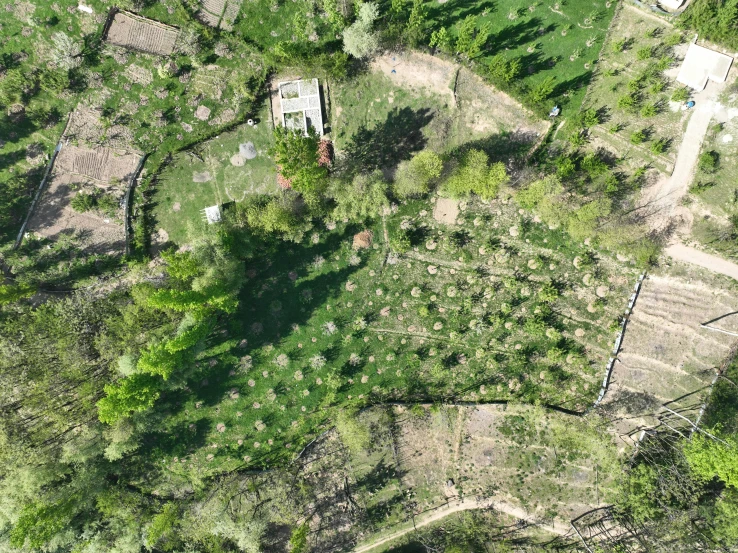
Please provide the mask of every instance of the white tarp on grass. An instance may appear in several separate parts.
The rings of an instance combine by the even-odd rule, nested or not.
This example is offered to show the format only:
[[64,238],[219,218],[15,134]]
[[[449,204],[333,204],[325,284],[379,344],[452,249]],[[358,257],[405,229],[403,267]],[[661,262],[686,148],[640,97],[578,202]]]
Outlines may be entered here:
[[677,77],[677,81],[697,91],[702,91],[707,84],[708,79],[717,82],[725,82],[730,68],[733,61],[733,57],[691,43],[685,57]]

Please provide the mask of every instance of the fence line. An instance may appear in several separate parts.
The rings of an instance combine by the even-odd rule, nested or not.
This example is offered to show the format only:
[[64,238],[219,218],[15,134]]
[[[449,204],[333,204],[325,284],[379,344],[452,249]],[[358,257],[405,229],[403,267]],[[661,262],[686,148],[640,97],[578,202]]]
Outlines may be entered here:
[[63,144],[62,135],[55,148],[51,158],[46,168],[45,172],[30,206],[26,217],[23,222],[14,244],[13,249],[17,249],[20,245],[24,236],[25,230],[35,207],[44,189],[51,171],[55,162],[57,155],[62,148]]
[[131,210],[130,208],[132,191],[139,176],[143,168],[144,163],[148,156],[148,154],[143,154],[137,167],[131,176],[124,197],[124,203],[123,207],[124,211],[123,218],[124,216],[125,246],[125,255],[130,255],[130,238],[132,230],[131,225]]
[[620,350],[630,316],[634,307],[642,286],[643,281],[647,273],[643,273],[639,278],[634,288],[634,291],[629,300],[628,307],[623,318],[620,331],[615,341],[611,356],[608,361],[600,392],[597,399],[593,405],[595,408],[603,399],[608,389],[615,362],[618,360],[618,354]]

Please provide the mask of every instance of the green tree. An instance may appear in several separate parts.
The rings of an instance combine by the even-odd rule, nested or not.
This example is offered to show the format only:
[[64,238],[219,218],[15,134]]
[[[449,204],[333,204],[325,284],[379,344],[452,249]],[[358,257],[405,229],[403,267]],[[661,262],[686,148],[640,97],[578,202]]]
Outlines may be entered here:
[[411,12],[405,30],[405,35],[409,44],[415,48],[425,40],[427,34],[428,16],[428,8],[424,0],[413,0]]
[[472,192],[486,199],[494,198],[498,193],[500,185],[507,181],[508,177],[504,164],[498,162],[489,167],[487,154],[479,150],[471,149],[465,154],[459,167],[444,184],[444,190],[450,195],[457,198],[466,197]]
[[531,89],[530,94],[531,98],[536,102],[541,102],[549,98],[552,94],[555,88],[555,77],[549,76],[545,78]]
[[443,170],[443,159],[437,154],[429,150],[425,150],[415,155],[407,162],[401,163],[396,172],[393,186],[393,190],[397,196],[404,198],[424,195],[430,190],[431,186],[440,176]]
[[390,206],[386,194],[389,186],[384,180],[381,172],[377,171],[369,175],[356,175],[350,184],[336,179],[332,184],[328,193],[337,202],[332,217],[337,220],[348,220],[354,222],[360,222],[380,216],[383,210]]
[[291,182],[291,187],[308,199],[313,199],[321,196],[327,185],[327,169],[319,164],[319,143],[320,139],[314,129],[310,127],[306,136],[298,130],[289,130],[279,125],[274,131],[275,145],[271,151],[279,168],[280,174]]
[[[719,441],[700,432],[696,432],[684,445],[684,453],[691,469],[696,476],[706,482],[718,477],[725,485],[738,489],[738,440],[734,435],[719,436]],[[720,433],[713,429],[712,434]]]
[[307,538],[309,531],[309,527],[307,523],[304,523],[292,531],[289,542],[290,546],[290,553],[306,553],[308,549]]
[[356,21],[343,31],[343,48],[346,53],[358,59],[369,57],[379,48],[379,42],[377,34],[372,31],[373,25],[378,16],[379,11],[376,3],[370,2],[360,4]]
[[358,420],[359,412],[357,409],[343,408],[336,413],[335,421],[335,425],[343,443],[354,453],[359,452],[367,448],[371,441],[370,436],[369,429],[366,424]]

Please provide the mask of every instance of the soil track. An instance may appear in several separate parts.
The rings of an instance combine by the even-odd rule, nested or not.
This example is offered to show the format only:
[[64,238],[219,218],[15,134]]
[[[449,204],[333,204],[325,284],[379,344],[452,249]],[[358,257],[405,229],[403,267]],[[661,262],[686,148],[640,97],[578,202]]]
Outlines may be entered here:
[[[438,521],[454,513],[467,510],[492,508],[521,520],[535,524],[523,509],[492,499],[456,499],[451,501],[446,505],[426,514],[426,516],[419,516],[415,518],[414,526],[402,529],[394,532],[373,543],[354,548],[352,553],[364,553],[401,537],[413,531],[417,528],[425,526]],[[563,536],[567,535],[571,530],[571,525],[562,521],[554,520],[552,524],[539,527],[550,532]]]

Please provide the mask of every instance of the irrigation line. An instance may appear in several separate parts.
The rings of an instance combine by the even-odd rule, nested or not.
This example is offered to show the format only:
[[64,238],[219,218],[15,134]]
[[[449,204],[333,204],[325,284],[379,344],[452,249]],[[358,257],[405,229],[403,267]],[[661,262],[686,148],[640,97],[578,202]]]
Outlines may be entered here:
[[599,395],[593,406],[593,408],[598,406],[603,399],[608,389],[612,374],[615,362],[618,361],[618,355],[620,351],[627,324],[632,313],[646,275],[644,272],[638,279],[635,285],[633,294],[631,296],[621,324],[621,329],[615,341],[612,352],[612,356],[610,357],[606,366],[606,370]]

